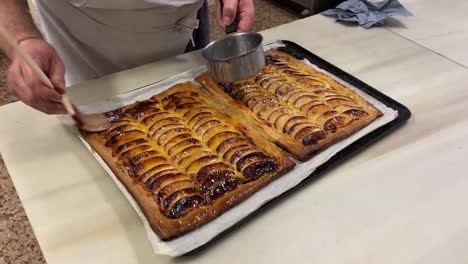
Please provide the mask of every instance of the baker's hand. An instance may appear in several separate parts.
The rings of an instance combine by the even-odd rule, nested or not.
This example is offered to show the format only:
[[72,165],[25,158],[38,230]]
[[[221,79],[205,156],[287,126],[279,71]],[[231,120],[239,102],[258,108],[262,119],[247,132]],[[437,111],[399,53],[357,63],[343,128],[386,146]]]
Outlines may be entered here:
[[253,26],[255,14],[255,10],[253,0],[223,0],[224,6],[222,14],[224,16],[221,16],[221,12],[218,3],[217,18],[217,23],[223,28],[231,24],[237,16],[238,26],[238,32],[247,32],[251,30]]
[[26,104],[36,109],[48,114],[62,114],[66,112],[61,102],[61,94],[65,93],[64,86],[64,66],[63,62],[54,48],[44,40],[40,39],[27,39],[19,42],[22,47],[38,65],[50,79],[56,90],[50,89],[36,76],[30,68],[19,55],[14,55],[8,73],[8,90]]

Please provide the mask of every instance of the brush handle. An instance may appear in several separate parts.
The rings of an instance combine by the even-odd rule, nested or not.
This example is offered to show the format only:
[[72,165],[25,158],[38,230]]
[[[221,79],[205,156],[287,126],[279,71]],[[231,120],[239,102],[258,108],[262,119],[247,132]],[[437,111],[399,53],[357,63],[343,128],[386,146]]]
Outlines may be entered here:
[[[32,70],[39,79],[47,86],[52,89],[55,89],[51,81],[38,65],[34,61],[29,54],[24,51],[24,50],[12,36],[8,32],[7,30],[0,25],[0,35],[7,41],[26,63],[30,66]],[[71,102],[67,96],[62,95],[62,103],[68,114],[72,115],[76,114]]]
[[62,95],[62,104],[63,104],[66,111],[69,115],[76,115],[76,111],[75,111],[73,106],[68,96],[64,95]]

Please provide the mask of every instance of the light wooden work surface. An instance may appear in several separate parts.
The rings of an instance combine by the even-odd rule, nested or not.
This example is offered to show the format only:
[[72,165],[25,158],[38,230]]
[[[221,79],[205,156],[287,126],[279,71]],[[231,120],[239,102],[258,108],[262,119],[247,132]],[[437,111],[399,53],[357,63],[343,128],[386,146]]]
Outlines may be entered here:
[[452,0],[399,0],[404,6],[413,12],[415,16],[414,18],[402,20],[392,20],[389,24],[393,26],[391,30],[396,33],[429,49],[440,54],[445,57],[468,68],[468,1]]
[[[76,138],[64,129],[56,118],[40,114],[17,102],[0,108],[0,149],[17,190],[48,263],[298,263],[468,263],[468,223],[468,116],[466,112],[468,102],[467,69],[384,28],[365,29],[341,25],[326,17],[316,16],[264,32],[266,42],[289,38],[404,104],[412,110],[413,116],[407,125],[361,153],[241,227],[200,254],[191,257],[175,258],[153,256],[139,218],[107,174]],[[91,99],[98,99],[111,92],[123,92],[189,68],[198,60],[192,53],[191,60],[184,56],[162,63],[154,64],[72,88],[71,96],[82,103],[91,95]]]

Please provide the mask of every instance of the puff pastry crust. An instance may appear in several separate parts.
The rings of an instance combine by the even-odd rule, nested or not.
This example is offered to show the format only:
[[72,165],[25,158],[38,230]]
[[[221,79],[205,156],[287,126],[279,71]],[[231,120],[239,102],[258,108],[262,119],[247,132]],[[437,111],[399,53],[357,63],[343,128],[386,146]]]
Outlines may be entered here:
[[193,82],[186,82],[175,86],[151,98],[107,113],[108,118],[112,123],[112,128],[99,133],[81,132],[84,138],[108,165],[138,203],[156,234],[163,240],[169,240],[192,230],[217,217],[230,208],[238,204],[269,183],[292,169],[295,164],[291,159],[274,145],[258,135],[252,127],[241,122],[244,118],[233,113],[226,114],[217,102]]
[[352,90],[325,74],[317,71],[312,67],[284,53],[274,50],[270,50],[266,52],[267,63],[262,72],[252,78],[232,84],[224,89],[216,83],[206,74],[196,79],[214,96],[227,102],[245,115],[251,122],[264,131],[267,138],[289,152],[297,159],[304,161],[308,160],[316,153],[345,138],[371,123],[383,114]]

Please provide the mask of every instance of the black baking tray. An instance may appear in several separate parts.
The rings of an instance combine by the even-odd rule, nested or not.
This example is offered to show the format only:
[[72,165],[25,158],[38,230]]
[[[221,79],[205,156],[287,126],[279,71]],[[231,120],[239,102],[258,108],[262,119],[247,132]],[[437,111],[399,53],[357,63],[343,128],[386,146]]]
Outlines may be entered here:
[[271,200],[252,213],[221,233],[211,240],[203,245],[183,255],[186,256],[197,254],[211,246],[214,242],[253,218],[257,215],[265,211],[266,209],[279,202],[299,189],[305,187],[306,185],[333,168],[339,165],[347,159],[362,150],[366,147],[382,138],[401,126],[411,117],[411,113],[408,108],[374,88],[323,59],[297,44],[291,41],[283,40],[285,46],[277,49],[281,51],[301,60],[306,59],[318,67],[336,76],[346,82],[361,90],[398,112],[397,118],[383,126],[364,136],[336,154],[326,162],[321,165],[311,174],[296,186],[285,192],[279,196]]

